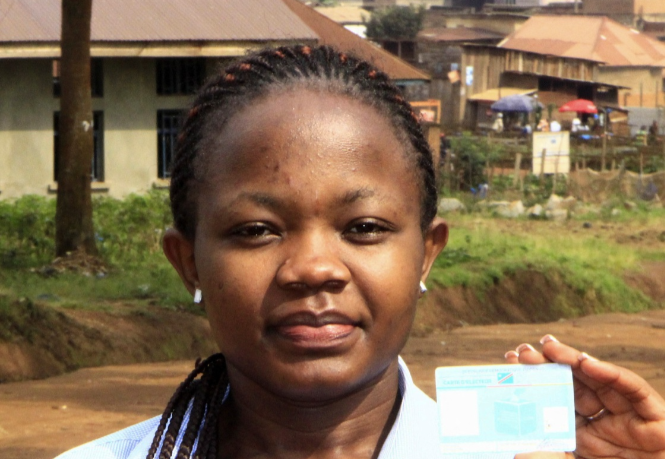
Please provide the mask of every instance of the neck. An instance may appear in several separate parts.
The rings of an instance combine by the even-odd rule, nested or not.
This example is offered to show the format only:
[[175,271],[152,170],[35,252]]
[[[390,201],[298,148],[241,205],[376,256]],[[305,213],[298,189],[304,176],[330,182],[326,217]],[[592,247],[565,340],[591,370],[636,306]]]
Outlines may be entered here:
[[324,458],[376,458],[397,416],[401,402],[398,389],[398,365],[396,359],[386,370],[363,386],[345,395],[327,400],[302,402],[288,399],[264,390],[229,367],[229,377],[232,389],[230,399],[220,420],[220,457],[229,458],[253,457]]

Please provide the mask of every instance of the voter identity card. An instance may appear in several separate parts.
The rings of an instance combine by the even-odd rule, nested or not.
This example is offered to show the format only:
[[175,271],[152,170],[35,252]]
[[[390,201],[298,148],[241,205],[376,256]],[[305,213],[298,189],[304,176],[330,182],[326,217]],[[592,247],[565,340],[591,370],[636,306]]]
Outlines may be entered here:
[[574,397],[572,372],[568,365],[556,364],[524,365],[510,365],[462,366],[437,368],[435,373],[439,418],[441,450],[445,459],[512,459],[515,453],[537,451],[574,451],[576,446]]

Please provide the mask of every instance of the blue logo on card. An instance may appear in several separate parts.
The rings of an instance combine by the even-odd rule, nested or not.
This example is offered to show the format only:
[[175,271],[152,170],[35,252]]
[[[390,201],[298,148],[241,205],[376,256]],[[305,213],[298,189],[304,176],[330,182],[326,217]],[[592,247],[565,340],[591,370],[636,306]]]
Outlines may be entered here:
[[499,372],[497,375],[497,384],[514,384],[514,373],[512,372],[505,373]]

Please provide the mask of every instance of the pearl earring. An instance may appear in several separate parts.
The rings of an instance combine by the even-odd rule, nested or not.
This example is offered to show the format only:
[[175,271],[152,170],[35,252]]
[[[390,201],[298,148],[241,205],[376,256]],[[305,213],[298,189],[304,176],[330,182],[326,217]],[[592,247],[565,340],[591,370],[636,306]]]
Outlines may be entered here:
[[425,294],[428,290],[426,286],[423,281],[420,281],[420,292],[421,294]]
[[197,304],[201,303],[202,299],[202,292],[201,290],[197,288],[195,291],[194,295],[193,302]]

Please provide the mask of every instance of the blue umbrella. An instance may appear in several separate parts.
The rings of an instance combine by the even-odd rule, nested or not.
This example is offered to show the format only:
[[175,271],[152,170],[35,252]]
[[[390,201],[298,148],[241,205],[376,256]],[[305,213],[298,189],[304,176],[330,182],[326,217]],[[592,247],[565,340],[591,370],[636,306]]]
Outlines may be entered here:
[[504,97],[499,100],[490,106],[492,110],[498,112],[518,112],[525,113],[533,112],[537,107],[544,108],[544,106],[534,98],[526,95],[517,94]]

